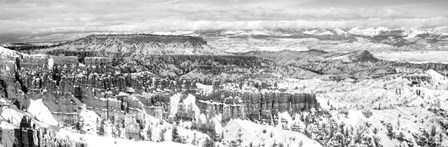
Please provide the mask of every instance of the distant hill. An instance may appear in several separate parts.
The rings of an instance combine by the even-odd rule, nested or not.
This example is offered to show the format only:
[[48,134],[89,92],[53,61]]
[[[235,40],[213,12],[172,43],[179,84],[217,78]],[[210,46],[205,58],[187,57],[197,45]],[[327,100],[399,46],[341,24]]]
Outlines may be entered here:
[[335,52],[329,52],[318,50],[312,49],[314,50],[302,51],[288,51],[290,50],[276,52],[272,51],[255,51],[244,53],[244,55],[260,57],[266,59],[271,60],[279,65],[287,65],[304,69],[320,74],[325,75],[334,75],[346,77],[365,78],[390,74],[396,73],[393,68],[387,66],[388,63],[383,62],[380,60],[375,58],[370,52],[366,51],[357,51],[345,53]]
[[135,34],[106,34],[104,35],[91,35],[74,40],[49,46],[31,47],[29,49],[22,47],[21,51],[33,53],[65,54],[75,52],[88,52],[96,56],[108,56],[112,54],[121,54],[129,56],[162,55],[221,55],[225,53],[208,45],[206,41],[199,37],[172,35]]
[[306,59],[310,59],[316,57],[321,56],[327,53],[329,52],[327,52],[322,50],[318,50],[298,51],[284,50],[282,51],[252,51],[240,54],[242,55],[249,56],[255,56],[260,57],[271,60],[281,65],[286,65],[294,63],[300,60]]
[[373,56],[370,52],[365,50],[360,50],[362,51],[356,51],[345,53],[332,53],[322,54],[322,59],[328,61],[340,61],[348,63],[365,62],[378,62],[379,60]]
[[252,51],[241,54],[248,56],[254,56],[269,60],[280,66],[289,66],[298,68],[313,72],[322,75],[332,75],[344,77],[361,78],[381,77],[382,76],[396,73],[395,68],[404,68],[428,70],[433,69],[439,72],[448,73],[448,64],[435,63],[415,64],[415,63],[381,60],[374,57],[369,51],[363,50],[348,52],[329,52],[313,49],[306,51],[292,51],[288,50],[280,51]]
[[289,50],[277,51],[252,51],[240,54],[247,56],[255,56],[260,57],[271,60],[279,64],[287,65],[296,63],[300,61],[319,61],[317,60],[326,61],[331,61],[354,62],[375,62],[379,61],[368,51],[362,50],[364,51],[357,51],[345,53],[333,52],[328,52],[321,50],[313,49],[306,51],[293,51]]

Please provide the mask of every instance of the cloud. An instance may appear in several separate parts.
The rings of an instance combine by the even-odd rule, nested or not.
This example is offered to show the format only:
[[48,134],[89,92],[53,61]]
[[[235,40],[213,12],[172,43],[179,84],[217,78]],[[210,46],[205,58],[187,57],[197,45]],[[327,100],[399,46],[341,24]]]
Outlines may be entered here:
[[270,28],[325,27],[376,27],[380,26],[393,27],[423,28],[434,27],[441,28],[446,27],[448,14],[446,10],[448,2],[443,0],[429,0],[425,1],[417,0],[322,0],[173,0],[169,1],[161,0],[41,0],[0,0],[0,34],[21,33],[38,33],[84,31],[127,31],[136,32],[141,31],[219,29],[247,29]]

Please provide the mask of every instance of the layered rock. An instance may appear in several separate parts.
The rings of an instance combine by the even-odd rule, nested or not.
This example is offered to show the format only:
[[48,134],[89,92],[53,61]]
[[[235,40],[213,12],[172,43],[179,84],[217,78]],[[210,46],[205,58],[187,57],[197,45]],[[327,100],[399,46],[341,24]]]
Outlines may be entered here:
[[311,108],[315,108],[319,107],[315,94],[303,93],[262,92],[261,93],[245,92],[216,91],[214,93],[209,95],[203,96],[197,96],[201,101],[198,102],[198,106],[201,108],[202,112],[211,117],[218,114],[223,114],[223,120],[227,120],[230,118],[248,118],[255,121],[269,121],[273,120],[278,113],[287,111],[291,114],[299,113],[299,112],[308,110]]

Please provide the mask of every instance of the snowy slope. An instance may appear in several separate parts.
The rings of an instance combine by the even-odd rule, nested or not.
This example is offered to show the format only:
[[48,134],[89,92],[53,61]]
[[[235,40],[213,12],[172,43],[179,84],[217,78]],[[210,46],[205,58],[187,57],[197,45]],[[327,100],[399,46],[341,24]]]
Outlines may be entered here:
[[256,146],[264,144],[270,146],[276,143],[276,144],[283,143],[287,144],[288,143],[292,145],[299,145],[299,142],[302,142],[304,147],[317,147],[321,146],[317,141],[313,140],[298,132],[291,131],[278,128],[272,126],[260,125],[250,121],[246,120],[235,119],[230,121],[224,128],[224,141],[234,141],[238,139],[239,132],[243,133],[242,134],[241,138],[243,141],[241,146],[248,146],[252,143],[253,146]]
[[7,107],[0,109],[0,119],[4,121],[10,122],[12,124],[19,124],[24,114],[25,113],[17,111],[15,108],[5,108]]
[[87,145],[87,146],[98,147],[104,146],[111,147],[149,147],[147,146],[156,147],[195,147],[192,145],[183,144],[171,142],[162,142],[158,143],[147,141],[136,141],[124,139],[121,139],[109,137],[100,136],[88,134],[81,134],[63,130],[58,132],[58,136],[59,135],[63,137],[68,137],[75,140],[80,140],[88,144]]
[[6,48],[0,46],[0,57],[17,57],[21,54],[17,52]]
[[448,78],[441,74],[431,69],[431,70],[426,71],[425,73],[431,76],[431,79],[434,84],[448,84]]
[[28,110],[32,115],[33,116],[38,120],[43,122],[44,123],[51,125],[58,125],[58,124],[57,120],[53,117],[49,109],[43,104],[42,99],[38,99],[36,100],[29,100],[31,101]]
[[361,111],[357,110],[349,110],[347,117],[341,117],[337,116],[337,112],[333,112],[333,117],[338,123],[342,123],[356,128],[359,127],[366,127],[367,123],[371,125],[370,129],[377,128],[379,131],[377,135],[380,136],[381,144],[385,146],[392,146],[400,143],[396,140],[391,140],[386,134],[386,123],[390,123],[392,125],[394,132],[402,132],[407,139],[412,140],[412,134],[418,134],[421,129],[427,129],[435,126],[437,131],[440,132],[442,129],[437,122],[441,117],[423,108],[417,107],[399,107],[399,108],[384,110],[372,110],[372,116],[368,117],[368,118],[363,115]]

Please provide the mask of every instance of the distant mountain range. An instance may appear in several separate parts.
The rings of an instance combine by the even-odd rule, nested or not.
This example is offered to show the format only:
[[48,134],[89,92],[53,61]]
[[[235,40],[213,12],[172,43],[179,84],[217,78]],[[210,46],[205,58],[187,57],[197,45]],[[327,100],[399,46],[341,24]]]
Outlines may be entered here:
[[[408,29],[400,28],[390,29],[385,27],[367,28],[362,28],[357,27],[353,28],[313,28],[291,29],[258,29],[236,30],[207,30],[185,31],[166,31],[162,32],[158,31],[152,32],[143,32],[144,34],[165,35],[174,35],[195,36],[210,37],[221,37],[242,38],[246,37],[261,38],[268,37],[291,38],[301,38],[314,37],[322,39],[333,39],[331,40],[345,39],[360,36],[372,37],[379,36],[398,36],[407,38],[420,37],[424,37],[424,35],[441,36],[447,36],[448,32],[438,32],[433,29]],[[54,42],[67,41],[88,36],[94,34],[138,34],[142,32],[137,33],[129,32],[62,32],[58,33],[32,34],[29,35],[9,34],[5,36],[0,36],[0,43],[6,44],[11,43],[40,42]]]
[[[150,32],[142,34],[124,33],[106,33],[102,34],[92,31],[93,35],[70,33],[65,36],[63,34],[40,36],[36,36],[23,40],[24,42],[2,44],[3,47],[16,50],[23,50],[42,53],[49,52],[57,53],[62,50],[67,51],[79,51],[94,52],[98,54],[106,54],[119,52],[130,53],[137,55],[142,55],[149,54],[153,55],[182,54],[192,55],[231,54],[238,54],[253,51],[306,51],[315,49],[330,52],[351,52],[365,50],[382,59],[407,61],[416,62],[448,62],[443,56],[448,54],[448,34],[435,31],[431,29],[424,30],[412,29],[390,29],[382,27],[376,28],[324,28],[281,29],[243,30],[210,30],[188,31],[158,32]],[[418,55],[422,54],[435,55],[432,53],[422,53],[420,52],[438,51],[433,59],[429,58],[422,58]],[[405,51],[409,55],[422,60],[417,60],[409,59],[410,56],[398,56],[392,54],[400,54]],[[33,42],[25,42],[32,39]],[[60,37],[63,41],[57,40]],[[77,39],[73,39],[75,34]],[[44,42],[35,42],[40,40]]]
[[[320,36],[339,35],[346,36],[353,35],[368,36],[385,35],[389,35],[410,37],[414,37],[421,34],[433,34],[446,35],[446,33],[438,32],[432,29],[390,29],[383,27],[371,28],[367,28],[361,29],[363,28],[354,27],[356,28],[313,28],[291,29],[274,29],[252,30],[208,30],[191,32],[189,33],[203,35],[226,36],[277,36],[294,37],[298,37],[308,35],[316,35]],[[182,32],[185,34],[186,32]]]
[[412,50],[448,50],[448,34],[435,32],[434,30],[410,30],[398,29],[376,28],[358,29],[360,28],[342,29],[288,29],[258,30],[249,30],[231,31],[227,30],[199,31],[194,33],[205,38],[211,45],[222,49],[228,52],[243,52],[260,50],[265,51],[294,50],[302,51],[311,49],[330,50],[341,50],[348,51],[359,50],[378,51],[403,50],[407,51]]

